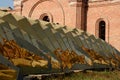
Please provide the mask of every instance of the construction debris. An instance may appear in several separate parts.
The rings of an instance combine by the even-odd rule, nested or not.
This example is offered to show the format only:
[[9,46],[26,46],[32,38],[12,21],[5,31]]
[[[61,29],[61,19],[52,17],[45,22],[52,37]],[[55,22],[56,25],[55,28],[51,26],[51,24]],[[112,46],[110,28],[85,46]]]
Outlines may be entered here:
[[0,64],[0,79],[3,80],[16,80],[17,75],[15,70],[8,68],[10,67],[5,66],[2,64]]
[[86,63],[85,60],[85,56],[83,55],[78,55],[73,51],[68,50],[68,49],[64,51],[60,49],[56,49],[54,52],[54,53],[58,59],[60,62],[61,60],[61,63],[64,70],[67,66],[69,69],[72,68],[72,64],[73,65],[76,63],[81,64],[85,64]]
[[19,68],[18,73],[19,73],[18,78],[18,80],[19,80],[23,79],[24,75],[35,74],[47,73],[51,73],[56,72],[54,73],[64,72],[68,72],[72,70],[86,70],[106,68],[110,68],[119,69],[120,65],[120,52],[116,49],[106,42],[100,39],[95,37],[95,36],[78,29],[69,29],[69,27],[51,23],[38,20],[32,20],[25,17],[23,17],[11,14],[12,13],[7,13],[0,11],[0,54],[0,62],[12,68],[17,70],[16,67]]
[[1,42],[0,45],[0,53],[2,53],[2,55],[12,62],[14,65],[19,66],[26,66],[39,67],[43,67],[47,66],[48,62],[44,59],[39,56],[36,55],[31,52],[30,52],[25,49],[18,46],[14,40],[11,40],[9,41],[5,39],[3,39],[3,43],[4,41],[3,45]]

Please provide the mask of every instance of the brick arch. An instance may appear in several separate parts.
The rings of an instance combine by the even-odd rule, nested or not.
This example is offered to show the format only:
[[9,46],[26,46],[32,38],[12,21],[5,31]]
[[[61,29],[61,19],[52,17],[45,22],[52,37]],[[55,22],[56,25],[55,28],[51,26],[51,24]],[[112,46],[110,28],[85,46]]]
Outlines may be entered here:
[[104,21],[106,25],[105,27],[106,27],[105,33],[106,35],[105,34],[106,38],[105,36],[107,42],[109,43],[109,21],[105,18],[100,18],[96,21],[95,28],[95,36],[99,37],[99,25],[100,21]]
[[38,5],[41,5],[39,4],[46,1],[50,1],[54,3],[60,7],[62,12],[63,20],[63,24],[65,24],[65,13],[63,8],[60,2],[58,1],[60,0],[53,1],[55,0],[40,0],[36,2],[31,8],[29,12],[28,17],[31,17],[35,9]]
[[31,17],[34,10],[40,3],[47,1],[53,1],[51,0],[40,0],[38,1],[34,4],[30,10],[29,15],[28,13],[28,17]]

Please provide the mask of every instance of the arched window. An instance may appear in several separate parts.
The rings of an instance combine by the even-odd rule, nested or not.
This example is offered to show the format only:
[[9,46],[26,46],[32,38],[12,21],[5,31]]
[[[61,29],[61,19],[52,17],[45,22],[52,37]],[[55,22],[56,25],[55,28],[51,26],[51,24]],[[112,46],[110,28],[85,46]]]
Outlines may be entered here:
[[45,21],[49,22],[53,22],[53,16],[49,13],[45,13],[41,14],[39,19]]
[[100,21],[99,24],[99,38],[103,39],[104,41],[105,39],[105,35],[106,31],[105,33],[106,29],[106,25],[105,21]]
[[44,16],[42,20],[45,21],[50,22],[50,20],[48,16]]

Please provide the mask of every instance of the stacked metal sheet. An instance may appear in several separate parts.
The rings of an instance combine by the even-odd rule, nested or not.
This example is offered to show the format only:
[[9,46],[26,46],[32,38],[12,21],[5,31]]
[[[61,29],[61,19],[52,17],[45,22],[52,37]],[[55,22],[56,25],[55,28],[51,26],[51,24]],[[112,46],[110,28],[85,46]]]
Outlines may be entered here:
[[[62,72],[60,71],[68,72],[72,70],[81,70],[92,69],[111,68],[119,68],[120,62],[119,58],[120,56],[120,52],[106,42],[98,38],[97,38],[91,34],[85,32],[76,28],[72,29],[66,26],[56,24],[42,21],[29,19],[25,17],[14,15],[13,14],[0,11],[0,39],[1,43],[3,43],[2,39],[4,38],[7,40],[14,40],[20,47],[24,48],[29,51],[34,53],[35,54],[44,58],[44,59],[48,61],[48,69],[43,70],[43,69],[34,67],[36,68],[19,67],[20,70],[22,75],[24,75],[32,73],[45,73]],[[55,66],[54,62],[60,63],[59,64],[58,63],[59,67],[57,66],[56,68],[52,66],[54,65]]]

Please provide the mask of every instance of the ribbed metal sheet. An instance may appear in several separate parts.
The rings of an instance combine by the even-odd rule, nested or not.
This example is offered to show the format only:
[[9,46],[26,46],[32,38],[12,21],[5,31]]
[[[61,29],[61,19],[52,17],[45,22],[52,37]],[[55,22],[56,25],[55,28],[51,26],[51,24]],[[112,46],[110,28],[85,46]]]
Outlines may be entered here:
[[[74,63],[70,69],[67,68],[62,71],[66,71],[73,70],[81,69],[81,70],[97,68],[102,68],[111,67],[111,64],[107,65],[103,64],[99,64],[94,62],[93,63],[92,65],[88,65],[90,59],[91,60],[93,61],[91,55],[81,47],[87,48],[89,52],[91,50],[97,53],[95,54],[101,56],[106,60],[112,57],[115,61],[120,63],[117,59],[113,54],[113,53],[119,55],[120,55],[120,52],[106,42],[98,38],[97,38],[91,34],[90,34],[78,29],[72,29],[66,26],[59,25],[47,22],[37,20],[33,20],[23,17],[18,16],[0,11],[0,37],[1,35],[0,41],[2,41],[2,38],[5,38],[9,40],[14,40],[18,43],[17,44],[26,49],[37,54],[37,55],[42,56],[46,59],[48,60],[50,60],[46,57],[46,53],[50,53],[49,54],[52,58],[57,59],[61,64],[61,62],[58,58],[53,52],[57,49],[59,48],[63,50],[65,50],[67,49],[71,51],[73,50],[74,51],[79,55],[84,55],[85,57],[85,61],[88,63],[82,64],[78,63]],[[48,70],[52,72],[53,68],[52,70],[51,65],[50,61],[49,61]],[[61,71],[59,68],[56,72]],[[24,68],[23,71],[24,73]],[[114,66],[113,64],[112,66]],[[38,73],[37,71],[36,73]]]

